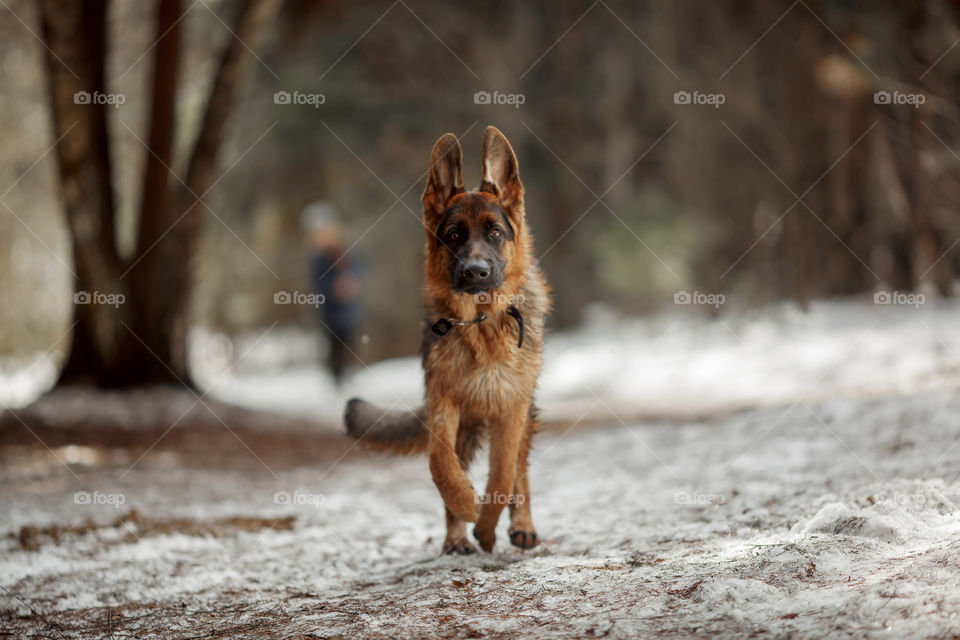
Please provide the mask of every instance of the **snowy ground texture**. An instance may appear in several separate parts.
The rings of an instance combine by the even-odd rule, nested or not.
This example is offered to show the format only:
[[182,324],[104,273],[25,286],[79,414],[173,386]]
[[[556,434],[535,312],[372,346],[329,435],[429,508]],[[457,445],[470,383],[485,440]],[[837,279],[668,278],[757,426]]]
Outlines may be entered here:
[[[871,295],[856,299],[814,303],[804,311],[789,303],[756,311],[726,312],[712,319],[701,313],[674,313],[639,319],[621,319],[594,308],[581,330],[548,336],[538,400],[546,420],[618,424],[619,420],[710,416],[754,407],[789,405],[801,396],[808,401],[838,397],[870,397],[960,386],[960,305],[955,301],[928,300],[917,307],[904,304],[873,304]],[[195,367],[213,395],[238,404],[338,423],[344,398],[359,394],[388,406],[415,408],[423,399],[420,358],[390,360],[362,369],[341,393],[334,392],[314,366],[288,366],[267,377],[260,371],[248,372],[235,356],[266,365],[277,360],[278,352],[311,353],[311,344],[299,335],[258,334],[227,349],[215,339],[198,336],[196,353],[205,354]]]
[[[321,638],[528,637],[535,638],[664,636],[918,638],[960,636],[960,398],[956,395],[960,356],[960,308],[943,305],[904,309],[830,302],[803,316],[779,309],[746,320],[723,317],[710,321],[664,319],[557,337],[553,364],[581,353],[579,374],[593,391],[572,412],[583,415],[599,395],[613,418],[579,427],[554,406],[557,426],[540,434],[531,458],[534,518],[544,544],[532,552],[518,552],[508,545],[504,518],[494,554],[441,557],[443,510],[423,458],[389,458],[341,446],[309,452],[318,435],[288,430],[244,447],[223,427],[223,442],[237,445],[228,462],[211,455],[211,440],[124,444],[42,447],[29,433],[0,441],[0,637]],[[656,417],[644,418],[647,380],[658,390]],[[575,371],[553,370],[545,379],[566,378],[572,390]],[[486,472],[479,464],[471,476],[481,486]],[[617,343],[626,355],[602,354]],[[630,383],[641,401],[630,407]],[[268,393],[249,402],[270,404]],[[684,405],[671,413],[668,399]]]

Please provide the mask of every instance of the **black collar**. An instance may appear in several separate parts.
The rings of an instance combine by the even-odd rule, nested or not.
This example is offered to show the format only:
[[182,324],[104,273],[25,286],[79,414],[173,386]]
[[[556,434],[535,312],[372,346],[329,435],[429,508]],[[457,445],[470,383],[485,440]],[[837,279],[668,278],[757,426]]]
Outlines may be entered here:
[[[442,318],[434,323],[431,327],[432,331],[439,336],[445,335],[455,326],[465,326],[482,323],[488,317],[482,313],[478,313],[477,317],[471,321],[462,320],[457,318]],[[523,316],[516,306],[510,305],[504,312],[517,320],[519,332],[518,348],[522,348],[525,334],[525,325]]]

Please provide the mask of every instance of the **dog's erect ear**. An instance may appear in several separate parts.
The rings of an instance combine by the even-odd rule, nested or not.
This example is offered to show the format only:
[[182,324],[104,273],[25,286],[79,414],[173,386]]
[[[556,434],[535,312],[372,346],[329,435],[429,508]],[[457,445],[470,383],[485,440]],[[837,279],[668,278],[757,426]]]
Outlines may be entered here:
[[482,190],[494,193],[506,208],[516,204],[522,204],[523,196],[523,188],[519,180],[518,165],[515,154],[505,136],[496,127],[488,126],[485,132],[482,150],[483,176]]
[[447,133],[436,142],[431,153],[429,177],[426,189],[422,197],[426,222],[431,218],[445,211],[450,198],[463,190],[461,166],[462,162],[462,153],[460,145],[455,135],[451,133]]

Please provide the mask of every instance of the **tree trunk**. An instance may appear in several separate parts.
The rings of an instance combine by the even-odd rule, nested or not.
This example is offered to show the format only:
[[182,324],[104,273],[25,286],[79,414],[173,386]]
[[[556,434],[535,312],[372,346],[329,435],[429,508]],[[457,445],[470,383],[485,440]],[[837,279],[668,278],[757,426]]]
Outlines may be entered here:
[[159,227],[167,206],[175,130],[174,116],[179,56],[180,36],[179,21],[182,7],[180,0],[158,0],[157,43],[155,49],[150,128],[142,197],[138,245],[140,254],[162,235],[164,229]]
[[127,341],[122,323],[129,320],[129,308],[125,305],[95,304],[101,294],[128,295],[120,276],[123,271],[114,240],[114,207],[111,183],[111,167],[106,120],[107,105],[98,103],[97,96],[105,93],[104,70],[107,5],[105,0],[92,0],[80,3],[60,3],[53,0],[44,0],[40,3],[55,137],[60,140],[56,147],[65,213],[72,240],[75,270],[75,281],[73,345],[60,380],[99,382],[123,361]]
[[185,186],[170,178],[175,128],[174,114],[180,51],[181,0],[157,0],[157,42],[152,87],[152,105],[137,248],[128,264],[121,259],[116,248],[106,105],[96,99],[107,94],[104,80],[107,1],[65,2],[41,0],[42,29],[46,47],[56,146],[65,211],[73,243],[75,266],[75,322],[72,346],[59,384],[82,382],[111,387],[159,383],[191,383],[187,368],[186,347],[193,269],[205,207],[201,199],[213,185],[216,162],[244,66],[257,34],[278,9],[278,0],[244,0],[232,30],[208,99],[204,120],[190,158]]
[[153,360],[170,368],[181,380],[188,380],[186,345],[196,252],[206,211],[203,199],[213,184],[217,157],[244,67],[250,56],[248,45],[254,42],[258,33],[277,8],[276,0],[246,0],[241,7],[211,90],[202,124],[193,149],[184,183],[173,180],[167,206],[155,210],[145,208],[137,250],[139,262],[134,269],[134,280],[139,297],[142,323],[140,336],[157,357]]

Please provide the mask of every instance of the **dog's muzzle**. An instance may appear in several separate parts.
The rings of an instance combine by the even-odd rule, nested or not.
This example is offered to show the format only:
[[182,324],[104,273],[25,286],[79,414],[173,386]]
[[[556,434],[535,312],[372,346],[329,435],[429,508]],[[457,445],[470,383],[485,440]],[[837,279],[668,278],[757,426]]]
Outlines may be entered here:
[[472,259],[460,263],[455,273],[453,285],[456,290],[474,294],[497,288],[501,283],[502,277],[499,271],[491,261],[483,259]]

